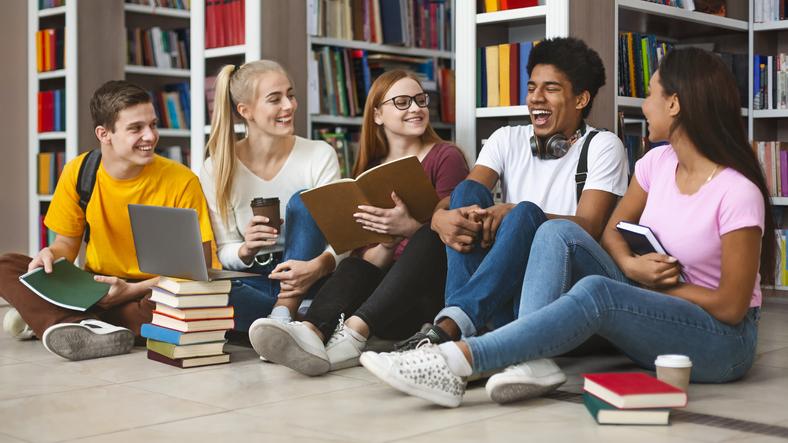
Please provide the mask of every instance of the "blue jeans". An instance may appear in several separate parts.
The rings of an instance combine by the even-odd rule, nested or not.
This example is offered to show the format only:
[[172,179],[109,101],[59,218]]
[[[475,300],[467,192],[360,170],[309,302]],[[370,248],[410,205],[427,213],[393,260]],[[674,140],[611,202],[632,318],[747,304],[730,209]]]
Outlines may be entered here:
[[[751,308],[744,319],[734,327],[720,322],[699,306],[688,301],[636,286],[626,280],[603,249],[584,231],[567,221],[552,221],[542,227],[535,240],[523,289],[518,320],[485,335],[467,339],[473,358],[474,372],[480,372],[539,358],[561,355],[577,347],[595,334],[604,337],[642,368],[654,371],[654,359],[661,354],[687,354],[693,362],[691,378],[693,382],[728,382],[742,377],[754,362],[759,308]],[[600,275],[583,275],[595,271]],[[561,292],[570,284],[572,289]]]
[[[256,263],[249,272],[259,273],[259,277],[244,278],[233,281],[230,296],[230,304],[234,306],[235,312],[235,329],[239,331],[248,331],[250,325],[257,319],[269,315],[276,301],[280,290],[278,281],[269,279],[268,275],[281,261],[296,260],[308,261],[320,255],[326,248],[326,241],[311,215],[304,205],[300,197],[300,192],[296,192],[287,203],[285,214],[285,248],[282,254],[275,254],[274,258],[268,265],[262,266]],[[311,297],[319,286],[318,281],[309,291],[307,298]]]
[[[504,218],[497,231],[494,243],[489,249],[483,249],[477,243],[469,253],[460,253],[447,246],[447,274],[445,294],[445,308],[437,314],[435,321],[448,317],[458,325],[464,337],[473,336],[489,322],[496,326],[510,322],[515,316],[524,274],[527,266],[533,238],[539,226],[547,220],[543,211],[536,205],[530,202],[520,202]],[[486,208],[493,205],[493,195],[484,185],[471,180],[465,180],[456,187],[451,196],[450,205],[451,209],[474,205]]]

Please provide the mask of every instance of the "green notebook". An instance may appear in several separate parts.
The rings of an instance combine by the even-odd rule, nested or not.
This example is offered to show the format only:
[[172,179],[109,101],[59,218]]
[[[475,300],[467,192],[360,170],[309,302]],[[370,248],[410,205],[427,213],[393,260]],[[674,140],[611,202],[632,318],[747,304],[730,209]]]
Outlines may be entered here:
[[93,275],[79,268],[69,261],[62,258],[54,262],[52,273],[46,274],[43,268],[38,268],[19,277],[20,281],[32,291],[51,303],[69,309],[80,311],[84,311],[92,306],[108,293],[110,285],[94,281]]

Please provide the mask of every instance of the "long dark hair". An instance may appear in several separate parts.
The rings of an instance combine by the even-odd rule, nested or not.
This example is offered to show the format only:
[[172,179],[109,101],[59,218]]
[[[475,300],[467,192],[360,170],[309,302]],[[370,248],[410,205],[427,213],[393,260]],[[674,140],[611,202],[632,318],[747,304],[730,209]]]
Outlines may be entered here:
[[764,200],[765,217],[760,262],[761,284],[774,283],[776,243],[771,202],[764,175],[756,156],[748,141],[741,116],[741,106],[735,79],[731,72],[717,55],[697,48],[671,50],[662,60],[659,67],[660,83],[666,95],[677,94],[681,110],[671,126],[671,133],[680,126],[702,155],[720,165],[736,170],[758,187]]

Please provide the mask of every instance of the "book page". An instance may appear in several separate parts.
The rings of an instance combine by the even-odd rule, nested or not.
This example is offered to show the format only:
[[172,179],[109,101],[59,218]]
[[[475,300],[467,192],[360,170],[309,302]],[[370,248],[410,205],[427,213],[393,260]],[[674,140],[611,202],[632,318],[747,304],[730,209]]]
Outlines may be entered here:
[[357,182],[364,193],[370,205],[383,208],[391,208],[395,206],[390,196],[393,190],[404,201],[412,217],[422,223],[430,219],[433,211],[439,200],[436,192],[417,157],[409,156],[376,167],[366,171],[358,177]]

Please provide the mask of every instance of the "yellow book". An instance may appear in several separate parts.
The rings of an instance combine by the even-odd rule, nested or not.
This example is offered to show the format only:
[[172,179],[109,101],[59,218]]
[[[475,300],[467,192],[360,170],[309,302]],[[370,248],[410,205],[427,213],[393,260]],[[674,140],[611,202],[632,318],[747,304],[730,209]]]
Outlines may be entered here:
[[44,71],[49,71],[53,70],[53,65],[50,54],[51,52],[51,42],[49,36],[48,30],[44,30],[40,32],[42,32],[43,48],[43,59]]
[[54,154],[49,152],[38,153],[38,194],[43,195],[48,195],[52,193],[52,176],[51,172],[53,167],[54,158]]
[[510,44],[500,44],[498,46],[499,60],[498,58],[499,66],[499,106],[511,106],[510,85]]
[[37,72],[44,72],[44,61],[43,54],[44,56],[43,41],[43,31],[36,31],[36,54],[37,68]]
[[499,106],[499,64],[498,45],[494,46],[489,46],[485,48],[486,53],[485,57],[487,77],[487,107],[494,107]]
[[627,35],[628,47],[627,54],[629,70],[630,86],[630,97],[637,97],[637,92],[635,72],[634,50],[633,41],[633,35],[630,31],[625,35]]
[[499,10],[500,8],[499,4],[499,0],[484,0],[485,11],[483,12],[495,12]]

